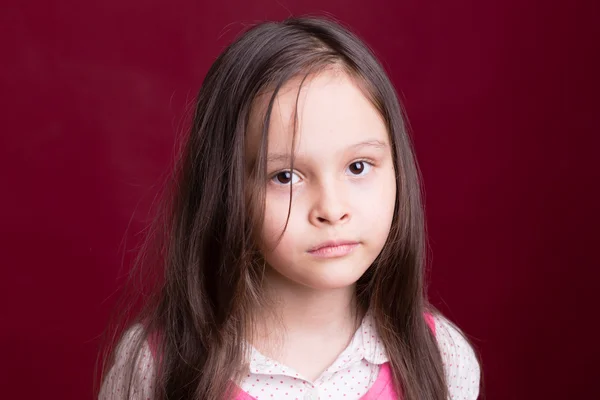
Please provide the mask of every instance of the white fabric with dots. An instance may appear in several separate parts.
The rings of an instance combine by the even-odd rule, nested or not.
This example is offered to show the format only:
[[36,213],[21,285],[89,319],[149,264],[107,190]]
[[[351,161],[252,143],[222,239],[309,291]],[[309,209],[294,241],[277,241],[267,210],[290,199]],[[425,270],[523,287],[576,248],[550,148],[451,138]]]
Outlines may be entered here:
[[[123,399],[128,390],[126,375],[134,347],[138,342],[143,332],[143,326],[140,324],[134,326],[126,332],[116,350],[116,357],[113,365],[105,377],[99,393],[99,400]],[[155,367],[151,350],[147,341],[143,345],[135,361],[136,369],[132,377],[132,388],[129,394],[129,399],[134,400],[152,400],[154,391]]]
[[472,348],[457,328],[451,323],[443,317],[435,316],[436,338],[443,362],[449,393],[450,400],[473,400],[477,399],[479,394],[480,374],[480,367],[476,356]]
[[[349,345],[323,374],[313,382],[304,379],[292,369],[262,355],[256,349],[252,349],[249,371],[239,386],[246,392],[258,400],[273,399],[312,400],[358,400],[368,391],[377,378],[380,366],[388,360],[368,313]],[[475,354],[460,332],[445,318],[435,316],[436,337],[443,361],[451,400],[474,400],[478,398],[480,370]],[[118,349],[116,362],[107,375],[99,396],[101,400],[114,398],[125,390],[123,370],[131,347],[142,328],[138,325],[128,332]],[[149,345],[145,342],[136,364],[138,368],[134,377],[134,390],[129,397],[133,400],[148,400],[152,398],[154,371],[154,365]]]

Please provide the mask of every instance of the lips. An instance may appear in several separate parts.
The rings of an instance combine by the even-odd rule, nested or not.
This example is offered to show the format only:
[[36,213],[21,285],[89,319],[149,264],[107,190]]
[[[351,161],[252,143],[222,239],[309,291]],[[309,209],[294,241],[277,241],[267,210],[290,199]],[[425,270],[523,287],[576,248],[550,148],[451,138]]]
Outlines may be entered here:
[[317,251],[324,248],[331,247],[337,247],[347,245],[354,245],[359,243],[355,241],[340,240],[336,240],[338,241],[327,241],[320,244],[310,249],[309,252]]
[[360,243],[356,241],[342,240],[338,240],[336,241],[330,241],[324,242],[310,249],[308,253],[314,256],[325,258],[340,257],[344,256],[352,252]]

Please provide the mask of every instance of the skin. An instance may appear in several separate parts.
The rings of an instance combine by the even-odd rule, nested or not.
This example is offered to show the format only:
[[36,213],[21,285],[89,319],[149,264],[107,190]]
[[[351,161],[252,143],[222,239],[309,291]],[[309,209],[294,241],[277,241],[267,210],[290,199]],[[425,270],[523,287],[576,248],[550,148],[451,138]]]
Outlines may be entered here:
[[[347,345],[356,328],[356,308],[353,304],[356,283],[381,252],[390,231],[396,195],[396,181],[389,136],[382,117],[349,76],[338,69],[328,69],[310,77],[303,83],[296,107],[300,79],[293,79],[282,88],[275,101],[269,127],[265,217],[261,235],[261,250],[268,265],[264,287],[276,302],[280,325],[266,318],[254,345],[263,353],[293,368],[309,379],[315,379],[329,366]],[[260,121],[269,96],[258,99],[250,121],[248,153],[255,149],[260,133]],[[312,251],[319,245],[331,240],[354,242],[351,246]],[[294,114],[297,108],[298,114],[295,148],[294,171],[290,170]],[[268,338],[276,335],[283,340],[277,348],[270,345]],[[292,201],[288,224],[284,231],[290,205],[290,184],[292,189]],[[323,257],[342,250],[343,256]]]

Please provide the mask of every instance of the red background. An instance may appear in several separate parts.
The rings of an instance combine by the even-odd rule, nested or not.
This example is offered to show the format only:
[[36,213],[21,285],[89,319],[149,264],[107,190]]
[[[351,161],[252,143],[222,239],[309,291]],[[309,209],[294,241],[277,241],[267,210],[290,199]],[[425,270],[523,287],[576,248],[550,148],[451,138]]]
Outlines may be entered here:
[[101,1],[3,2],[0,14],[0,95],[2,130],[0,146],[2,275],[0,282],[0,376],[2,398],[41,399],[83,399],[92,397],[92,376],[99,339],[115,300],[113,294],[146,219],[146,213],[170,160],[175,133],[185,128],[181,123],[186,104],[193,99],[211,62],[245,24],[295,14],[329,12],[350,25],[374,48],[386,66],[406,105],[424,178],[433,267],[431,294],[433,301],[470,335],[482,354],[488,399],[589,398],[594,391],[598,353],[593,326],[597,283],[598,167],[596,159],[598,144],[598,6],[574,1],[354,1],[169,1],[109,0]]

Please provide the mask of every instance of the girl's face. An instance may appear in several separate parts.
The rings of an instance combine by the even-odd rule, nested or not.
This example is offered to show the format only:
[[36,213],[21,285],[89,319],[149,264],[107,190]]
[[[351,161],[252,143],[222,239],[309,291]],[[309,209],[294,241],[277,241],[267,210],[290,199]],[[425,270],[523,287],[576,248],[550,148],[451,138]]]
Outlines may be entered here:
[[[396,195],[396,181],[389,136],[381,116],[348,75],[337,70],[327,70],[305,80],[297,104],[298,115],[295,148],[294,170],[290,171],[294,121],[299,83],[298,79],[288,82],[279,93],[274,104],[269,127],[265,217],[261,233],[261,250],[268,265],[288,283],[316,289],[336,289],[351,286],[363,275],[382,250],[391,227]],[[260,112],[253,114],[250,123],[249,148],[256,148],[260,132],[258,125]],[[292,193],[292,201],[290,210],[290,185]],[[268,100],[262,103],[263,111]]]

